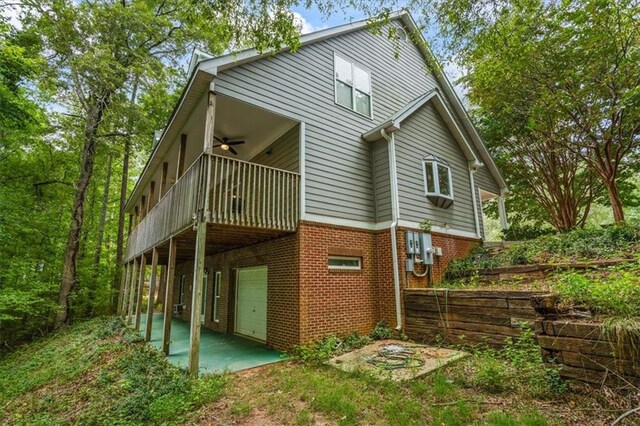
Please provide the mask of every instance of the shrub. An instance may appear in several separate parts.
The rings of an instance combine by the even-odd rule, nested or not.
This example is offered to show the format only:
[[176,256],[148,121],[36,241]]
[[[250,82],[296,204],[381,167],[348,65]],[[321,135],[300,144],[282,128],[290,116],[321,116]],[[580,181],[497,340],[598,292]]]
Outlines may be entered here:
[[319,364],[326,362],[332,357],[337,354],[339,345],[340,345],[341,341],[338,337],[331,335],[326,335],[322,340],[304,345],[295,345],[292,350],[291,354],[294,358],[306,363]]
[[390,328],[388,326],[384,320],[380,320],[382,321],[378,322],[370,334],[371,339],[376,340],[383,340],[392,338],[394,335],[394,331]]
[[505,346],[502,350],[488,349],[482,349],[475,352],[475,373],[471,379],[471,384],[491,393],[503,393],[509,391],[516,391],[537,398],[548,398],[564,391],[565,387],[560,378],[558,369],[546,366],[542,358],[539,346],[535,340],[535,333],[528,324],[524,323],[521,326],[522,333],[520,337],[507,339]]
[[366,346],[372,342],[372,338],[365,335],[361,335],[356,332],[353,332],[345,337],[342,341],[342,345],[340,346],[340,350],[344,352],[344,351],[348,351],[360,348]]
[[479,364],[473,380],[473,383],[487,392],[496,394],[504,392],[508,387],[510,383],[508,379],[509,375],[506,364],[498,358],[496,353],[492,352],[483,352],[478,355]]
[[321,340],[303,345],[295,345],[291,352],[293,358],[305,363],[318,364],[324,363],[333,357],[362,347],[372,342],[373,339],[385,339],[393,336],[394,332],[385,325],[384,321],[380,321],[370,335],[361,335],[357,332],[353,332],[349,334],[342,339],[332,335],[326,335]]
[[507,229],[502,231],[503,240],[510,241],[517,241],[530,240],[538,238],[542,236],[555,234],[557,231],[552,228],[542,227],[530,225],[512,225]]
[[597,314],[602,314],[614,317],[627,318],[640,316],[640,266],[636,265],[631,266],[627,265],[614,268],[607,274],[596,274],[586,275],[573,272],[567,272],[559,275],[554,289],[560,294],[563,303],[573,305],[581,305],[589,308]]
[[609,259],[627,257],[637,249],[640,244],[640,226],[624,225],[625,224],[589,229],[578,229],[563,233],[544,235],[532,240],[518,242],[501,249],[492,251],[482,248],[474,250],[468,257],[450,262],[445,275],[447,279],[454,279],[468,275],[471,270],[507,266],[540,263],[554,263],[586,260]]

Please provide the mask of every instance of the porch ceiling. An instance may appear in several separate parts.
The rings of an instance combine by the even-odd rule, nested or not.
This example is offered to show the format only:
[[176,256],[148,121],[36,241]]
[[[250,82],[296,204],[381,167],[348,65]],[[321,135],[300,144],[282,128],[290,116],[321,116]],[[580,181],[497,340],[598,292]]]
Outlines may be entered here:
[[218,95],[216,100],[215,135],[220,138],[226,137],[230,140],[243,140],[247,143],[233,147],[239,152],[237,156],[219,149],[214,149],[214,154],[223,155],[242,160],[249,161],[294,126],[297,122],[267,110],[253,106],[230,97]]
[[[168,162],[168,181],[171,185],[176,179],[178,152],[182,133],[187,135],[187,140],[184,164],[186,168],[195,161],[204,150],[204,137],[209,81],[205,74],[199,73],[194,79],[187,94],[178,109],[173,121],[169,125],[165,134],[152,153],[126,204],[126,211],[131,212],[142,195],[148,191],[149,182],[153,180],[159,185],[162,176],[163,162]],[[298,123],[296,121],[227,96],[217,94],[216,100],[214,134],[219,138],[227,137],[231,140],[244,140],[245,144],[234,146],[238,155],[216,148],[213,153],[241,160],[249,161]],[[214,140],[214,145],[219,143]]]
[[[208,256],[232,249],[255,244],[285,235],[287,233],[277,230],[213,224],[209,223],[207,226],[207,233],[205,255]],[[194,259],[195,254],[196,232],[191,229],[187,229],[182,233],[175,237],[177,250],[176,257],[176,263]],[[166,264],[168,260],[169,243],[165,242],[157,247],[159,256],[158,263],[162,265]],[[151,251],[145,253],[148,265],[151,261]]]

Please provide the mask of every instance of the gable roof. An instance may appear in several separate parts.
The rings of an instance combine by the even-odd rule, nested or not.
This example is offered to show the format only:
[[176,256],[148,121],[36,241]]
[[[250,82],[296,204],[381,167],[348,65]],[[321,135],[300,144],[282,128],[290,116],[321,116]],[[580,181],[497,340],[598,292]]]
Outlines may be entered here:
[[[483,163],[497,182],[501,191],[501,195],[505,195],[509,192],[507,184],[477,131],[461,101],[444,73],[440,64],[428,45],[415,21],[407,10],[400,10],[389,14],[388,20],[399,20],[420,42],[415,44],[430,64],[434,64],[437,68],[434,72],[436,78],[440,84],[444,95],[450,102],[453,109],[457,114],[481,157]],[[196,63],[194,70],[200,70],[215,76],[218,72],[255,61],[274,54],[274,52],[266,53],[261,53],[254,49],[248,49],[237,53],[230,53]],[[300,47],[351,32],[366,28],[371,18],[366,18],[357,21],[303,35],[300,38]],[[290,48],[286,47],[275,54],[290,50]],[[448,107],[446,112],[451,115]]]
[[[248,49],[235,53],[231,53],[215,57],[200,51],[194,51],[189,66],[189,79],[162,133],[154,147],[136,184],[126,203],[125,209],[129,212],[132,208],[132,202],[142,189],[143,181],[149,180],[148,173],[153,167],[153,163],[159,161],[156,157],[158,152],[162,152],[162,146],[170,140],[185,121],[190,111],[184,111],[186,99],[192,95],[198,96],[204,92],[218,72],[255,61],[259,59],[290,50],[286,47],[277,52],[260,53],[255,49]],[[458,116],[477,149],[483,162],[487,167],[500,186],[502,195],[508,193],[507,185],[472,123],[468,114],[443,71],[437,60],[424,39],[420,30],[408,11],[401,10],[389,14],[389,20],[398,20],[422,42],[415,44],[427,60],[439,68],[433,71],[442,88],[443,93]],[[370,18],[367,18],[300,36],[300,47],[362,29],[367,27]]]
[[438,89],[432,89],[410,102],[384,122],[362,135],[363,139],[367,141],[374,141],[382,138],[381,129],[388,133],[392,133],[400,129],[402,122],[408,118],[423,107],[426,103],[431,101],[444,120],[454,137],[459,144],[468,161],[478,167],[483,165],[481,161],[476,156],[469,142],[457,124],[450,110],[447,106]]

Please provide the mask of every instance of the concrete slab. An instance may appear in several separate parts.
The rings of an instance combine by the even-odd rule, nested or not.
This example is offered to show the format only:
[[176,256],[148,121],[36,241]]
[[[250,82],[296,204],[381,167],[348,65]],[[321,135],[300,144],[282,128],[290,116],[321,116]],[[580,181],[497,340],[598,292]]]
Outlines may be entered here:
[[[200,364],[199,369],[201,374],[233,372],[281,361],[282,353],[257,342],[234,335],[218,333],[206,328],[202,327],[201,332]],[[167,358],[170,363],[182,368],[187,368],[188,361],[190,326],[189,322],[173,317],[171,328],[171,342],[170,353]],[[153,317],[151,341],[149,343],[160,351],[162,347],[162,327],[164,314],[156,312]],[[140,330],[144,334],[146,319],[146,315],[142,315]]]
[[333,366],[346,372],[361,371],[369,372],[382,379],[387,379],[397,381],[408,380],[425,375],[447,364],[460,359],[469,354],[456,350],[429,346],[395,340],[382,340],[334,358],[329,362]]

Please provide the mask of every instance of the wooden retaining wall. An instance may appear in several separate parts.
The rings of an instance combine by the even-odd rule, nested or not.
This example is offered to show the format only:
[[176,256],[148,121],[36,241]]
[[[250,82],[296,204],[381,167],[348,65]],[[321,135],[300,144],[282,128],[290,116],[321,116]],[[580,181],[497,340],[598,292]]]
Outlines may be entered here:
[[531,291],[468,290],[448,289],[404,289],[405,330],[408,336],[415,341],[427,343],[442,342],[453,344],[473,345],[484,344],[494,347],[503,347],[506,337],[516,337],[520,335],[519,323],[528,322],[533,326],[535,320],[538,315],[532,305],[531,298],[544,299],[544,293]]
[[522,282],[528,282],[545,279],[548,274],[567,269],[576,270],[583,270],[603,268],[620,264],[629,261],[629,259],[612,259],[608,260],[603,260],[584,262],[556,263],[546,264],[519,265],[500,267],[476,269],[472,269],[459,273],[460,278],[475,276],[481,281],[489,282],[518,280]]
[[622,337],[613,336],[603,332],[601,324],[581,322],[574,320],[540,319],[535,322],[538,339],[545,361],[561,366],[560,374],[563,378],[580,380],[599,385],[603,384],[617,387],[640,386],[640,361],[638,351],[640,347],[640,338]]

